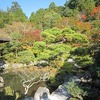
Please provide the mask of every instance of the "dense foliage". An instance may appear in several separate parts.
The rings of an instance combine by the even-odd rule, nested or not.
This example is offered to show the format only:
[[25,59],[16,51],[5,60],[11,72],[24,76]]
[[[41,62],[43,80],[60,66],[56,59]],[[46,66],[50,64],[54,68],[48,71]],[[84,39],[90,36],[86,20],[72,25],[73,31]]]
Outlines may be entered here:
[[[52,1],[47,9],[40,8],[36,13],[32,12],[30,17],[28,19],[23,11],[17,2],[12,2],[12,6],[6,11],[0,11],[0,38],[6,38],[10,37],[10,42],[5,42],[7,43],[0,44],[0,59],[3,59],[5,62],[10,63],[22,63],[28,65],[32,62],[34,63],[33,67],[46,67],[55,68],[57,71],[53,73],[47,83],[50,87],[56,88],[61,84],[68,80],[69,75],[70,76],[82,76],[85,80],[86,78],[87,82],[81,82],[77,87],[77,84],[72,81],[67,88],[72,97],[71,100],[81,100],[85,98],[91,98],[100,95],[100,1],[98,0],[70,0],[65,2],[64,6],[58,6],[53,2]],[[13,92],[10,87],[6,87],[5,90],[5,94],[13,94]],[[88,79],[90,79],[93,81],[88,82]],[[99,91],[96,94],[95,91]],[[86,95],[83,94],[86,93]],[[74,92],[73,90],[74,87]]]

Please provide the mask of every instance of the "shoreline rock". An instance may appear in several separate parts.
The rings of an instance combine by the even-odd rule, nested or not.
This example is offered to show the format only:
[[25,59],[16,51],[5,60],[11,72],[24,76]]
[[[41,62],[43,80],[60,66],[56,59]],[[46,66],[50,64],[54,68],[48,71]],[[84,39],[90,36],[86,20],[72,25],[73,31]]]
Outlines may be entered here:
[[51,93],[51,100],[69,100],[70,96],[66,87],[64,87],[68,85],[68,83],[66,81],[65,83],[59,86],[55,91]]
[[50,98],[50,93],[48,88],[44,87],[39,87],[35,93],[34,96],[34,100],[52,100],[48,98]]
[[49,89],[45,87],[39,87],[35,93],[34,98],[34,100],[69,100],[70,96],[68,93],[68,91],[66,87],[65,86],[69,84],[66,82],[65,83],[59,86],[55,91],[50,94]]

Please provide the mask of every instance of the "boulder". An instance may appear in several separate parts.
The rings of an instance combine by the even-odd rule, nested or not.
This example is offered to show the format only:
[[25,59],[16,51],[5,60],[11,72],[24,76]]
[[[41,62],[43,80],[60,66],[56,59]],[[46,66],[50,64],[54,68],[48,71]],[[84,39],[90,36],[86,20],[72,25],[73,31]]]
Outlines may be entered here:
[[42,60],[40,61],[34,61],[34,66],[43,67],[47,66],[48,65],[48,61]]
[[1,76],[0,78],[0,87],[3,87],[4,85],[4,80]]
[[0,60],[0,68],[4,68],[4,66],[6,63],[2,60]]
[[73,59],[70,58],[66,61],[71,63],[75,62]]
[[61,85],[57,88],[58,89],[54,91],[50,96],[50,100],[69,100],[70,96],[68,93],[68,91],[66,87],[67,84],[68,86],[68,83],[66,81],[65,83]]
[[66,87],[68,84],[68,82],[65,82],[65,83],[59,86],[55,91],[51,93],[51,94],[50,96],[49,89],[45,87],[39,87],[37,91],[36,91],[34,96],[34,100],[69,100],[70,96]]
[[34,96],[34,100],[51,100],[50,97],[50,93],[48,88],[44,87],[39,87],[37,91],[35,92]]

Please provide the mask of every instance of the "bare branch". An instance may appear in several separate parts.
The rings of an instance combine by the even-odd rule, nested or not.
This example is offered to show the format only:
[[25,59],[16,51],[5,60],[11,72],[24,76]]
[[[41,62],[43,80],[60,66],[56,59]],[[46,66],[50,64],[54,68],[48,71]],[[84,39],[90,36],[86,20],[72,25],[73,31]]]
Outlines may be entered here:
[[29,89],[30,88],[35,84],[39,83],[41,81],[46,81],[48,78],[50,74],[49,72],[43,72],[42,70],[36,71],[31,71],[31,72],[27,70],[25,70],[18,73],[18,74],[21,79],[22,80],[20,80],[22,84],[25,89],[25,93],[23,94],[27,94]]

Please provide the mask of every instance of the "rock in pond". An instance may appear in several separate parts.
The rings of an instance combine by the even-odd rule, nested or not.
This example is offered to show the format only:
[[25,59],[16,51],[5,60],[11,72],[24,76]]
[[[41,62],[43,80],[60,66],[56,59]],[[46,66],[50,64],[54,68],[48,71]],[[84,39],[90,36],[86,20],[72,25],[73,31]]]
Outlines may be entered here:
[[51,100],[50,97],[49,89],[45,87],[39,87],[37,91],[36,91],[34,96],[34,100]]
[[34,100],[69,100],[70,96],[68,93],[68,91],[66,87],[66,85],[68,85],[67,81],[66,83],[63,84],[58,87],[57,90],[56,89],[53,93],[52,92],[50,96],[49,89],[45,87],[39,87],[34,96]]

